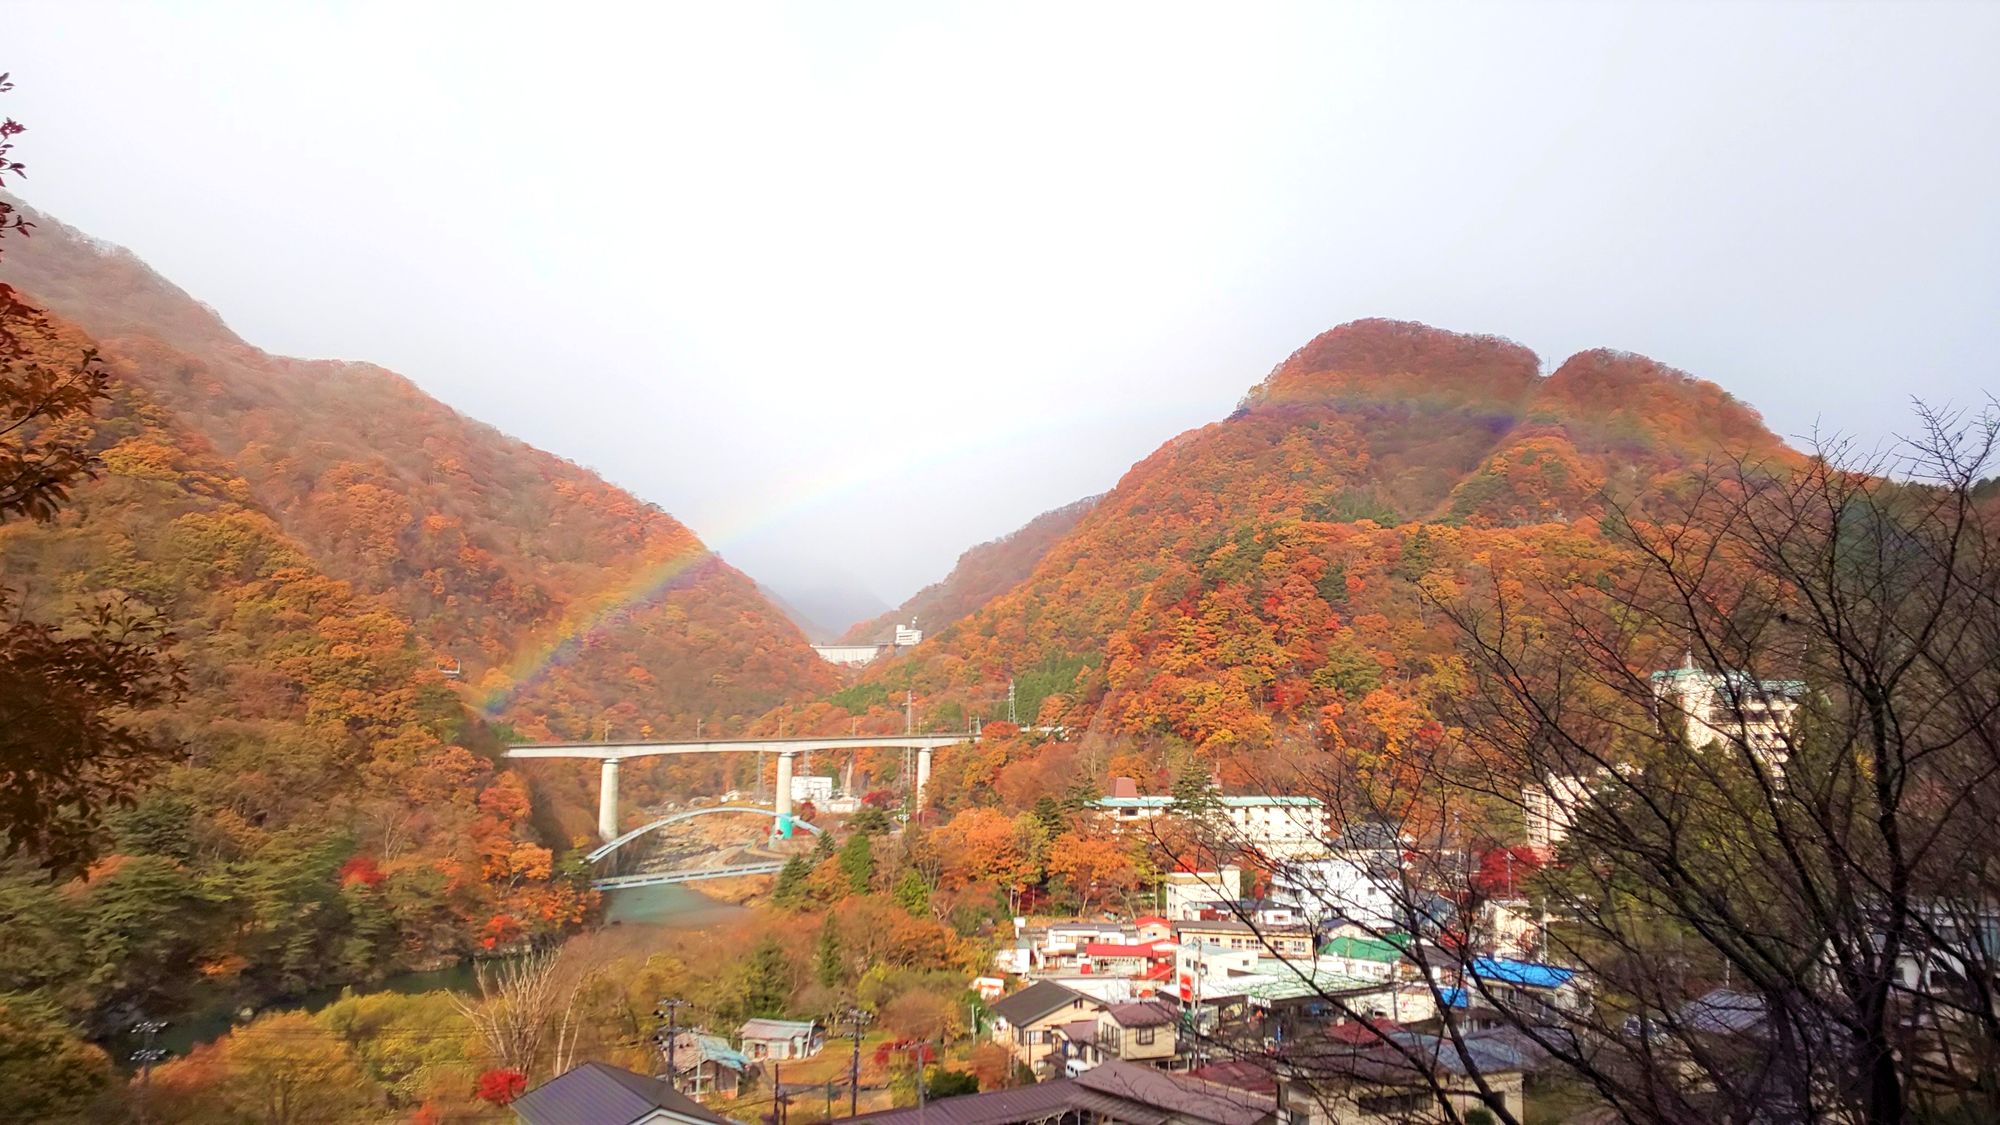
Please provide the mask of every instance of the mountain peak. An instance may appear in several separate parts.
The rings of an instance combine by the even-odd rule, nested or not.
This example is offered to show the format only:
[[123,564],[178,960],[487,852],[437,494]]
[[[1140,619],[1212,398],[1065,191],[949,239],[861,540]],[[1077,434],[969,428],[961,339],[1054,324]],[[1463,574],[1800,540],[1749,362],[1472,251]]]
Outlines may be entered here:
[[1453,332],[1417,322],[1369,317],[1345,323],[1320,334],[1296,351],[1246,398],[1245,406],[1333,397],[1373,399],[1423,397],[1458,397],[1487,406],[1520,401],[1539,380],[1540,360],[1532,350],[1500,336]]
[[1615,450],[1665,446],[1684,453],[1725,452],[1765,455],[1783,449],[1783,441],[1768,429],[1759,413],[1717,385],[1638,353],[1599,347],[1574,354],[1544,381],[1534,399],[1531,420],[1560,420],[1580,441]]

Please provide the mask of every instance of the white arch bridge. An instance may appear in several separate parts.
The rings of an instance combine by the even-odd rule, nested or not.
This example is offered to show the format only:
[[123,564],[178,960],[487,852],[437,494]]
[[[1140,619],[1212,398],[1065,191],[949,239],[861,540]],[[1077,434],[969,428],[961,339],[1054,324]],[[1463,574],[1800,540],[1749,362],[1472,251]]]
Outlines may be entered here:
[[976,732],[948,734],[860,735],[851,736],[717,740],[518,744],[507,747],[505,757],[512,759],[591,759],[601,762],[599,833],[608,846],[618,839],[618,766],[626,759],[691,754],[741,753],[771,753],[777,756],[775,814],[781,824],[789,820],[792,812],[791,781],[795,756],[816,751],[880,749],[914,749],[918,751],[915,781],[915,806],[922,807],[934,750],[980,740]]
[[[702,868],[606,877],[593,880],[593,888],[603,890],[686,882],[743,875],[773,874],[782,869],[785,860],[760,860],[752,863],[714,868]],[[623,834],[587,854],[586,861],[595,863],[608,857],[629,843],[660,828],[701,816],[729,813],[745,813],[773,817],[781,826],[785,823],[778,812],[754,806],[717,806],[682,812],[659,819]],[[793,819],[790,823],[817,835],[823,833],[820,828],[805,821]]]

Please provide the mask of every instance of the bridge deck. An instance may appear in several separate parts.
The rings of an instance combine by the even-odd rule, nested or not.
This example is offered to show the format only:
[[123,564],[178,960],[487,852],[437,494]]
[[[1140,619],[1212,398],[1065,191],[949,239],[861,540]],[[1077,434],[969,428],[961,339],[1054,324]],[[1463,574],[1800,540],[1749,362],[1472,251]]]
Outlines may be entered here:
[[978,740],[971,732],[949,734],[848,736],[684,741],[612,741],[573,743],[531,743],[508,746],[505,756],[511,759],[557,758],[565,759],[612,760],[667,755],[744,752],[789,753],[850,749],[898,748],[911,749],[938,749]]
[[601,878],[592,882],[592,888],[606,891],[638,887],[679,883],[736,876],[775,874],[783,869],[784,861],[777,861],[718,868],[649,873]]

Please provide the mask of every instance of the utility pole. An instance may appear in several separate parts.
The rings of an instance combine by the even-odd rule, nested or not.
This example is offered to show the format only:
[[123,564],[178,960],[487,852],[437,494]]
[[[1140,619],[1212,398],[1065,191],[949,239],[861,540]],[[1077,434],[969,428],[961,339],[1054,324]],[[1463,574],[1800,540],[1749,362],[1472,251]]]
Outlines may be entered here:
[[858,1115],[858,1101],[861,1030],[863,1025],[869,1018],[869,1013],[856,1006],[849,1006],[840,1018],[849,1023],[852,1042],[852,1051],[850,1073],[850,1117]]
[[669,1086],[677,1089],[676,1046],[678,1028],[677,1013],[680,1008],[687,1005],[687,1001],[677,998],[662,998],[656,1007],[655,1014],[667,1021],[664,1043],[667,1067],[667,1079]]
[[695,720],[695,729],[694,733],[696,741],[700,741],[704,719],[698,717]]
[[914,733],[915,726],[914,721],[914,713],[913,690],[906,690],[906,734]]
[[1014,724],[1018,723],[1016,704],[1016,685],[1014,679],[1010,678],[1008,687],[1007,706],[1007,721]]
[[168,1052],[155,1046],[156,1035],[168,1026],[168,1021],[142,1019],[134,1024],[134,1029],[144,1036],[144,1046],[131,1057],[141,1065],[141,1090],[139,1100],[139,1119],[142,1124],[147,1120],[147,1109],[151,1067],[156,1062],[163,1060]]

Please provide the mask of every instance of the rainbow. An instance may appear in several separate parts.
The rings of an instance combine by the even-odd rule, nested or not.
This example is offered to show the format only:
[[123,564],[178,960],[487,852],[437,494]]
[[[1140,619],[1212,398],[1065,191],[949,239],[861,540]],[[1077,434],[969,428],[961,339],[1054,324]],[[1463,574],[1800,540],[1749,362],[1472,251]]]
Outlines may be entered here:
[[[543,628],[500,669],[504,682],[476,696],[475,705],[487,718],[498,718],[521,694],[561,666],[595,634],[615,624],[628,609],[653,602],[693,576],[705,563],[723,563],[719,548],[740,543],[769,528],[783,526],[797,516],[842,496],[861,493],[881,479],[924,471],[989,454],[1008,446],[1030,431],[1045,437],[1053,430],[1084,430],[1092,418],[1075,415],[1059,422],[1046,417],[1020,418],[1013,426],[988,425],[971,435],[957,434],[891,466],[878,459],[837,462],[838,469],[786,494],[782,502],[765,508],[745,509],[722,525],[710,528],[709,547],[689,529],[691,548],[666,558],[643,560],[628,577],[572,605],[558,620]],[[1156,403],[1146,413],[1170,414]],[[1129,420],[1133,410],[1120,415]]]

